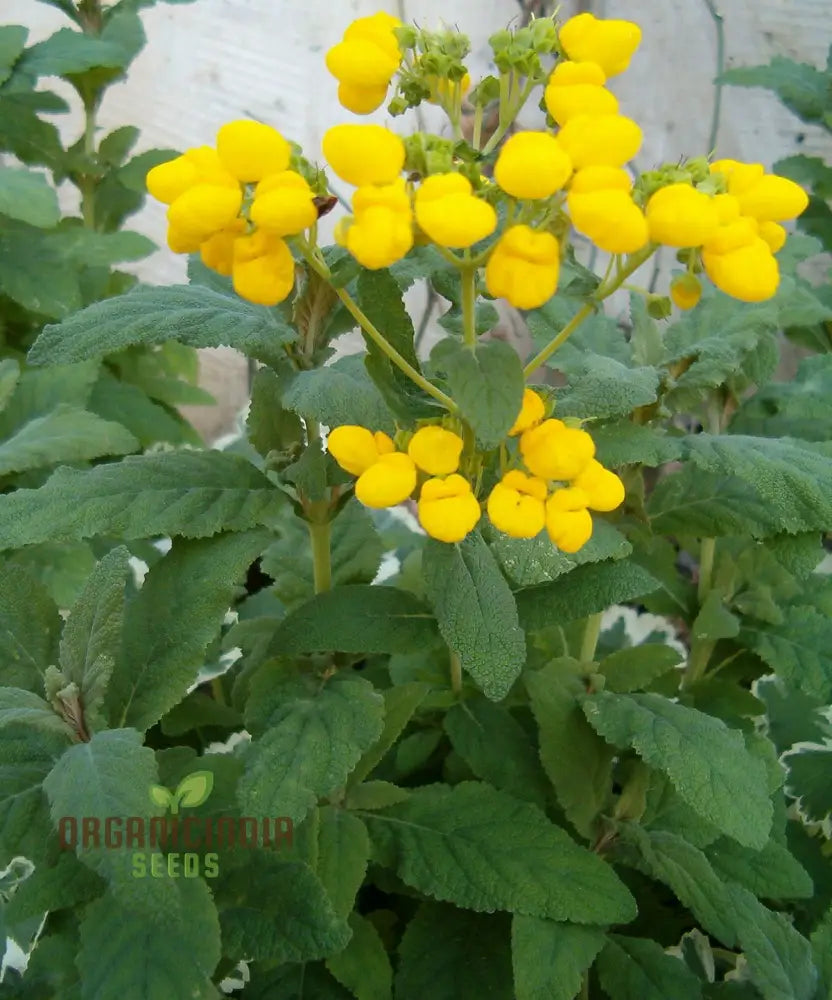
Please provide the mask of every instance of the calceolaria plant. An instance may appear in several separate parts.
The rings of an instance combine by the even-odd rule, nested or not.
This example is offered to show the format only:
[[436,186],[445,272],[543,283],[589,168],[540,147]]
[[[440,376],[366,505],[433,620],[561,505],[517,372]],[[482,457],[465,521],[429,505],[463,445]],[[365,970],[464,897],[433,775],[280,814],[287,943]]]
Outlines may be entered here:
[[[822,1000],[832,989],[832,872],[829,857],[832,584],[822,544],[832,526],[830,354],[806,357],[792,384],[775,381],[780,330],[829,321],[831,313],[795,269],[818,245],[781,227],[807,206],[803,188],[754,164],[702,158],[639,172],[628,168],[642,137],[605,83],[626,69],[641,40],[637,25],[581,14],[563,24],[548,18],[491,37],[497,75],[473,84],[462,33],[410,27],[382,13],[355,21],[325,57],[348,113],[401,112],[429,100],[446,111],[448,135],[408,134],[347,120],[326,131],[321,152],[299,149],[267,124],[242,120],[148,172],[148,191],[168,205],[170,248],[192,255],[190,285],[140,289],[94,304],[43,330],[28,357],[45,371],[149,344],[232,345],[259,363],[244,436],[224,450],[158,450],[83,469],[62,467],[41,485],[0,496],[0,545],[10,553],[55,541],[96,539],[103,553],[64,622],[45,589],[20,571],[0,577],[6,687],[0,689],[2,887],[6,932],[30,954],[25,972],[5,972],[6,996],[149,1000],[238,994],[246,998],[730,1000]],[[419,281],[448,303],[430,359],[420,357],[403,294]],[[647,294],[628,280],[662,246],[675,248],[679,265],[666,290]],[[495,336],[497,297],[522,310],[534,347],[527,359]],[[516,115],[533,94],[547,115],[545,129],[516,131]],[[606,256],[601,278],[576,260],[576,232]],[[628,320],[607,318],[601,303],[620,288],[631,291]],[[333,341],[357,328],[366,350],[334,359]],[[165,542],[147,571],[129,558],[136,542]],[[330,183],[353,187],[348,216],[339,210]],[[327,214],[337,214],[333,247],[318,240]]]

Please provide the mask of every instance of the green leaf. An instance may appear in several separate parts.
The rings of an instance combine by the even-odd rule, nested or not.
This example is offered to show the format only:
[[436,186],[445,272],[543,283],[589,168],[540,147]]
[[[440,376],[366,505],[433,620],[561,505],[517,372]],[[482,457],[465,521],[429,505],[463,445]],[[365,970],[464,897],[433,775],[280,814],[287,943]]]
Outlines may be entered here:
[[760,851],[752,851],[727,838],[721,838],[705,848],[705,853],[718,876],[725,882],[729,881],[738,883],[759,897],[771,899],[797,899],[810,898],[814,892],[812,880],[806,871],[785,847],[771,839]]
[[139,233],[126,231],[107,233],[96,232],[83,228],[80,224],[74,226],[66,225],[57,232],[50,235],[50,245],[61,258],[74,264],[90,267],[109,267],[120,262],[141,260],[158,248],[151,240]]
[[205,1000],[218,995],[212,991],[210,978],[221,956],[219,920],[211,895],[205,882],[197,878],[181,878],[168,881],[171,890],[151,913],[122,906],[109,894],[94,902],[86,909],[81,925],[81,945],[77,960],[83,983],[84,996],[101,1000],[169,1000],[174,996]]
[[362,355],[351,355],[339,359],[331,365],[297,373],[282,395],[283,405],[299,414],[316,420],[330,427],[349,424],[392,433],[394,428],[390,413],[378,389],[368,375]]
[[12,574],[7,572],[0,573],[0,662],[3,680],[8,686],[43,692],[43,675],[47,667],[56,662],[61,621],[56,606],[43,586],[25,573],[18,570]]
[[56,366],[45,369],[24,368],[6,408],[0,415],[0,436],[9,437],[23,425],[36,418],[48,415],[54,410],[57,401],[80,409],[84,409],[100,370],[100,361],[93,360],[72,365]]
[[60,318],[82,307],[82,297],[77,269],[68,266],[50,243],[50,233],[21,222],[4,220],[0,235],[0,285],[4,294],[27,310],[45,317]]
[[73,731],[43,698],[31,692],[12,687],[0,687],[0,728],[12,725],[21,724],[34,727],[35,729],[52,731],[69,740],[74,738]]
[[353,936],[344,950],[328,958],[326,964],[328,969],[340,983],[349,989],[357,1000],[390,1000],[392,992],[393,971],[381,937],[371,921],[357,913],[353,913],[348,920]]
[[279,963],[315,961],[341,951],[349,941],[350,933],[347,923],[336,915],[321,882],[307,865],[280,860],[270,853],[260,851],[254,864],[241,868],[223,881],[225,885],[217,893],[222,931],[223,954],[235,960],[244,959]]
[[435,902],[423,902],[406,927],[399,946],[399,964],[395,980],[396,1000],[424,1000],[427,996],[433,1000],[501,1000],[512,995],[512,977],[508,922],[503,915],[480,915]]
[[282,455],[291,456],[303,441],[303,427],[298,416],[284,408],[282,401],[283,375],[263,366],[256,373],[252,382],[250,407],[246,423],[249,440],[264,458],[274,451]]
[[630,464],[642,464],[649,467],[656,467],[665,463],[678,460],[683,454],[682,437],[665,434],[663,429],[625,422],[594,429],[592,435],[596,445],[596,457],[605,467],[616,468]]
[[32,875],[16,888],[15,892],[8,904],[5,914],[9,927],[35,917],[40,919],[44,913],[73,908],[90,901],[100,896],[107,883],[76,859],[75,854],[60,852],[53,866],[38,865]]
[[517,352],[507,343],[497,340],[477,344],[474,350],[452,338],[445,338],[435,345],[431,353],[431,360],[435,367],[446,375],[451,395],[459,407],[462,416],[474,430],[479,445],[487,450],[497,447],[505,438],[520,411],[524,385],[522,366]]
[[596,855],[576,844],[562,829],[552,824],[536,806],[520,802],[505,793],[476,782],[464,782],[453,787],[437,785],[415,789],[409,800],[382,813],[368,813],[364,817],[377,853],[385,864],[395,865],[400,877],[409,885],[438,899],[481,912],[499,909],[527,915],[584,923],[614,923],[630,921],[635,915],[635,902],[610,867]]
[[9,167],[0,167],[0,214],[42,228],[49,228],[57,225],[60,215],[56,193],[43,174],[29,170]]
[[521,625],[526,632],[541,630],[553,625],[561,625],[605,610],[612,604],[622,603],[651,593],[659,588],[659,581],[641,567],[631,561],[621,560],[580,566],[555,582],[519,591],[516,596]]
[[766,770],[763,761],[749,753],[740,732],[728,728],[722,721],[654,694],[626,695],[599,692],[586,698],[582,707],[589,721],[598,733],[617,746],[630,746],[651,766],[667,774],[682,799],[700,815],[726,834],[745,846],[760,848],[767,842],[772,821],[772,805],[768,794]]
[[18,362],[11,358],[5,358],[0,363],[0,411],[6,406],[13,394],[20,378],[20,366]]
[[27,49],[20,67],[35,76],[54,76],[65,77],[82,74],[92,69],[103,67],[119,69],[126,65],[125,50],[114,42],[68,28],[62,28],[47,39]]
[[4,84],[8,79],[15,64],[23,51],[28,34],[28,28],[21,25],[7,25],[0,26],[0,85]]
[[519,587],[527,587],[552,581],[580,565],[612,559],[620,559],[630,554],[632,547],[625,537],[615,528],[605,520],[596,519],[591,539],[576,553],[569,554],[562,552],[554,546],[545,531],[532,539],[516,539],[492,529],[487,535],[491,550],[503,570],[512,582]]
[[749,67],[736,67],[725,72],[718,78],[718,82],[743,87],[762,87],[773,91],[787,107],[805,121],[820,121],[829,105],[831,84],[829,76],[808,64],[779,56],[775,56],[768,65]]
[[382,729],[383,701],[368,681],[354,675],[338,674],[323,685],[310,676],[287,681],[278,686],[272,681],[267,692],[260,693],[256,683],[252,686],[246,717],[247,727],[257,735],[245,754],[246,768],[237,790],[246,815],[287,816],[299,823],[320,798],[332,794],[344,785],[348,775],[362,755],[378,738]]
[[[234,596],[237,585],[263,548],[268,536],[258,531],[238,534],[222,534],[194,541],[175,541],[170,553],[151,568],[138,594],[125,608],[123,650],[111,677],[107,697],[108,714],[119,726],[128,725],[143,731],[155,723],[182,698],[203,664],[206,647],[217,635]],[[179,630],[177,623],[188,622],[187,630]]]
[[786,915],[768,910],[748,891],[736,885],[729,885],[728,890],[732,904],[739,942],[745,955],[751,980],[766,1000],[814,1000],[817,972],[812,961],[811,947],[808,941],[797,932]]
[[371,773],[403,732],[414,713],[426,696],[428,689],[427,685],[419,683],[406,683],[387,689],[384,693],[384,726],[378,739],[362,756],[349,777],[348,786],[354,789]]
[[270,310],[196,286],[167,286],[155,288],[139,288],[127,294],[97,302],[78,312],[61,324],[45,327],[29,353],[29,361],[34,364],[68,363],[112,353],[137,344],[160,344],[172,340],[194,347],[230,346],[267,363],[281,357],[281,347],[294,339],[295,333]]
[[462,757],[477,777],[504,791],[509,792],[519,799],[533,802],[544,808],[547,792],[546,782],[534,749],[526,733],[507,708],[477,696],[454,705],[445,716],[443,724],[454,750]]
[[691,627],[692,636],[699,639],[715,640],[727,638],[735,638],[740,632],[740,622],[737,616],[728,611],[722,596],[717,590],[711,590],[702,605],[698,614]]
[[59,404],[51,413],[34,419],[26,424],[9,439],[0,444],[0,475],[40,468],[62,462],[81,462],[105,456],[123,454],[138,450],[140,444],[122,424],[107,421],[92,413],[64,404]]
[[772,383],[761,389],[752,397],[744,401],[731,420],[730,429],[732,433],[770,437],[788,436],[813,441],[824,441],[832,438],[832,417],[828,403],[832,393],[832,355],[822,355],[803,359],[792,381]]
[[512,955],[514,970],[514,984],[516,1000],[573,1000],[580,991],[583,975],[604,946],[606,935],[602,928],[563,923],[533,917],[514,915],[512,922]]
[[379,780],[365,781],[352,787],[345,800],[346,807],[350,809],[371,811],[386,808],[404,801],[409,797],[410,793],[408,789],[402,788],[390,782]]
[[595,820],[606,804],[611,793],[614,752],[594,731],[582,713],[579,698],[584,689],[576,674],[569,671],[570,665],[577,666],[576,662],[554,660],[541,670],[526,675],[525,680],[532,708],[539,730],[540,758],[566,816],[580,834],[587,839],[591,838]]
[[832,620],[827,616],[809,607],[794,606],[783,609],[783,621],[777,625],[745,619],[739,640],[758,655],[789,685],[825,702],[832,696]]
[[319,594],[287,615],[280,624],[269,647],[269,655],[288,655],[294,653],[333,650],[342,652],[389,653],[413,651],[433,645],[436,639],[435,622],[426,607],[410,593],[392,587],[363,585],[348,585]]
[[627,415],[637,408],[651,404],[656,400],[660,376],[654,367],[631,368],[609,357],[591,356],[571,368],[567,387],[558,391],[556,397],[555,414],[558,418],[569,417],[602,419]]
[[364,881],[370,854],[370,845],[368,832],[362,821],[343,809],[325,805],[317,809],[310,819],[316,819],[313,829],[317,828],[317,840],[313,850],[316,860],[314,868],[326,891],[335,913],[341,919],[347,918],[356,902],[356,897]]
[[765,703],[769,737],[781,753],[797,742],[822,743],[826,735],[832,735],[832,730],[820,713],[824,706],[822,700],[811,697],[773,675],[759,678],[754,687],[755,695]]
[[789,771],[787,786],[790,793],[798,798],[798,804],[803,814],[814,822],[824,822],[832,811],[832,785],[829,780],[830,770],[832,766],[832,746],[806,746],[786,754],[784,759]]
[[152,400],[142,388],[116,378],[103,371],[92,389],[87,405],[89,410],[106,420],[119,422],[136,437],[143,448],[160,443],[202,445],[201,438],[178,413]]
[[246,460],[231,453],[185,451],[128,457],[121,462],[100,465],[87,471],[61,467],[38,490],[24,489],[0,496],[0,547],[8,548],[48,541],[68,541],[101,535],[133,539],[167,534],[200,537],[214,534],[220,530],[244,530],[270,520],[285,502],[270,481]]
[[605,689],[614,692],[625,693],[645,688],[654,680],[663,675],[683,661],[677,650],[663,644],[647,642],[640,645],[618,650],[601,660],[598,670],[605,678]]
[[24,163],[54,166],[62,160],[64,154],[58,130],[51,122],[42,119],[38,114],[66,110],[67,104],[54,94],[39,92],[0,93],[0,149],[12,153]]
[[680,959],[670,956],[653,940],[612,935],[597,960],[597,970],[602,987],[611,1000],[678,1000],[699,1000],[702,996],[702,986],[699,980]]
[[783,530],[783,526],[769,505],[749,483],[729,474],[709,474],[687,462],[678,472],[663,476],[648,499],[647,509],[654,532],[663,535],[690,535],[702,537],[720,537],[734,535],[750,535],[757,538]]
[[811,935],[811,941],[816,964],[820,978],[818,1000],[828,1000],[832,995],[832,906],[827,912],[824,918]]
[[131,866],[133,847],[105,847],[103,836],[98,845],[84,846],[81,839],[81,825],[83,817],[98,818],[102,825],[107,817],[122,817],[159,815],[161,810],[153,808],[149,793],[151,786],[157,783],[157,768],[153,751],[142,745],[141,734],[132,729],[113,729],[93,734],[89,742],[78,743],[66,750],[42,783],[49,800],[53,822],[57,826],[63,818],[74,818],[78,826],[78,838],[76,852],[83,862],[115,885],[134,885]]
[[472,532],[458,545],[449,545],[429,539],[424,548],[422,566],[427,594],[434,609],[441,633],[452,652],[459,656],[462,666],[473,678],[479,688],[493,701],[502,700],[520,673],[526,657],[525,637],[519,626],[515,600],[493,556],[479,532]]

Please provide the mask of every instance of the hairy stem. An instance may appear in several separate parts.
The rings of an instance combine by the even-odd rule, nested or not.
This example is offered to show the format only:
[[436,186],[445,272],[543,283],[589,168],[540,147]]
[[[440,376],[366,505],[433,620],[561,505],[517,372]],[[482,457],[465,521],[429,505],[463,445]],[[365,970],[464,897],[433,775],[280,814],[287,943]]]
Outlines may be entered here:
[[476,281],[477,267],[468,264],[460,268],[461,286],[461,299],[463,334],[465,344],[473,350],[476,345]]

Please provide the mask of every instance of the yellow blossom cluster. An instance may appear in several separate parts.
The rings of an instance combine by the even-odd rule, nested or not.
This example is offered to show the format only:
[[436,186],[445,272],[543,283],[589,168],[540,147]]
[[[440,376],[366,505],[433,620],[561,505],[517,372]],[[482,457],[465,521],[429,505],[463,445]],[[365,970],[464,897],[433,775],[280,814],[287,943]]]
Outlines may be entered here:
[[[493,526],[514,538],[534,538],[545,528],[551,540],[564,552],[576,552],[590,539],[593,530],[590,510],[611,512],[624,501],[624,488],[620,479],[594,459],[595,447],[589,433],[552,418],[545,419],[545,404],[536,391],[525,389],[521,410],[508,436],[519,438],[519,452],[525,469],[507,470],[488,496],[486,508]],[[423,426],[410,438],[405,451],[398,451],[389,435],[348,424],[331,430],[327,448],[341,467],[356,477],[355,496],[369,508],[393,507],[412,496],[421,478],[417,508],[419,521],[428,535],[444,542],[460,542],[477,524],[481,515],[480,504],[468,480],[458,472],[464,445],[462,437],[438,425]]]
[[153,168],[147,175],[147,189],[158,200],[168,205],[168,245],[177,253],[199,252],[205,265],[232,278],[235,291],[248,301],[271,306],[288,297],[295,283],[295,264],[285,238],[300,233],[315,223],[318,215],[312,190],[303,176],[290,168],[291,154],[289,143],[273,127],[243,119],[223,125],[217,136],[216,148],[206,146],[190,149],[180,156]]

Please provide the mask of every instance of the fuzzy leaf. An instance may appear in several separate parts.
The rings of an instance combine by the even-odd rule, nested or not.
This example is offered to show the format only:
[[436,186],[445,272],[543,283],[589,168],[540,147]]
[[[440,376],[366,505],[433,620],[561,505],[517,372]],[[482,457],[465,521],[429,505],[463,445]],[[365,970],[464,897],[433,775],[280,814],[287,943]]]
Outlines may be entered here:
[[349,916],[349,925],[352,931],[352,937],[344,950],[327,958],[326,967],[340,983],[348,988],[357,1000],[390,1000],[393,980],[393,972],[388,955],[378,931],[370,920],[355,912]]
[[795,899],[810,898],[814,892],[812,880],[806,871],[783,845],[771,840],[759,851],[752,851],[727,838],[721,838],[705,848],[705,853],[718,876],[725,882],[736,882],[760,897],[771,899]]
[[346,919],[354,907],[357,895],[365,878],[370,854],[369,836],[366,827],[360,819],[343,809],[325,805],[317,809],[317,840],[314,850],[316,861],[314,866],[317,875],[324,887],[337,917]]
[[719,82],[742,87],[762,87],[773,91],[787,107],[805,121],[820,121],[825,110],[829,107],[832,84],[830,77],[809,64],[776,55],[768,65],[732,68],[721,75]]
[[395,429],[390,413],[378,389],[368,375],[361,355],[351,355],[339,359],[331,365],[297,373],[282,394],[283,406],[301,415],[315,419],[329,427],[347,424],[363,426],[373,431],[380,430],[390,433]]
[[532,917],[515,915],[512,921],[512,952],[516,1000],[573,1000],[580,991],[583,976],[605,944],[606,936],[603,928],[564,923]]
[[789,771],[787,782],[789,792],[798,798],[800,808],[805,815],[815,822],[824,822],[832,811],[832,782],[830,782],[830,768],[832,768],[832,746],[803,746],[798,750],[788,753],[784,759]]
[[624,693],[641,689],[647,687],[652,681],[666,673],[681,662],[682,658],[677,650],[662,644],[649,642],[640,645],[618,650],[601,660],[598,671],[604,675],[606,684],[604,689],[615,692]]
[[784,609],[782,622],[776,625],[745,619],[739,640],[759,656],[788,684],[824,702],[832,698],[832,619],[811,608],[795,606]]
[[612,935],[598,958],[597,967],[601,985],[611,1000],[667,1000],[671,997],[675,1000],[702,1000],[702,986],[697,978],[680,959],[670,956],[653,940]]
[[43,174],[31,170],[8,167],[0,167],[0,214],[38,227],[49,228],[57,225],[60,215],[56,193]]
[[[636,408],[651,404],[656,400],[660,374],[652,367],[631,368],[611,358],[593,354],[580,364],[572,367],[566,388],[559,390],[556,396],[555,414],[558,418],[569,417],[601,419],[628,415]],[[552,367],[557,367],[556,360]]]
[[5,572],[0,575],[0,666],[4,683],[9,686],[25,688],[31,691],[43,692],[43,675],[47,667],[56,662],[58,639],[61,623],[57,608],[45,588],[26,573],[18,570],[13,573]]

